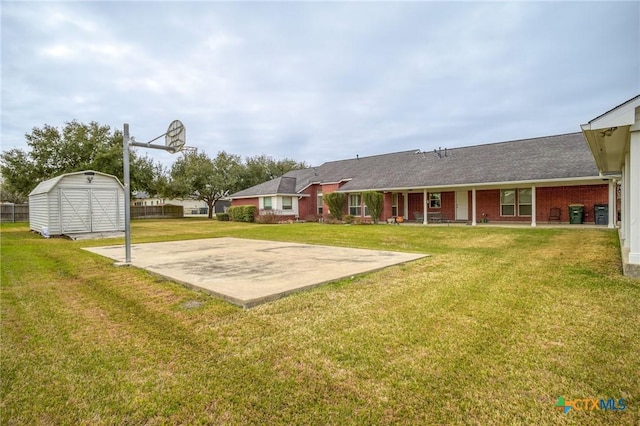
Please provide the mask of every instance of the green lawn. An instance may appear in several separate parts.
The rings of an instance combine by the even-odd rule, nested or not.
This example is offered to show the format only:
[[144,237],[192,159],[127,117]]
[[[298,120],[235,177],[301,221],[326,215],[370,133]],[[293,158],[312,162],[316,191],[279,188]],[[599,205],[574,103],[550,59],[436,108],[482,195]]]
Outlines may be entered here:
[[[28,232],[27,224],[1,225],[1,424],[337,424],[640,424],[640,281],[622,277],[616,232],[592,229],[549,229],[473,227],[357,226],[311,224],[259,225],[185,219],[162,221],[134,221],[132,227],[133,243],[226,236],[429,253],[434,256],[352,279],[333,283],[246,311],[133,268],[117,268],[108,260],[80,249],[89,245],[123,244],[122,240],[77,241],[46,239]],[[554,407],[560,396],[566,400],[624,398],[626,410],[571,411],[565,415]],[[190,308],[189,301],[203,302],[200,307]]]

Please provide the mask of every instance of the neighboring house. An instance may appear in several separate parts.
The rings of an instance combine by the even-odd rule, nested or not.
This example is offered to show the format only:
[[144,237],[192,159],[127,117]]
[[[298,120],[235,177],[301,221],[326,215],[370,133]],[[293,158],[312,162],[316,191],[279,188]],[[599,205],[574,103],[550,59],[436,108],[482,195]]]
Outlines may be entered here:
[[322,201],[323,195],[336,191],[348,194],[343,213],[362,218],[369,218],[368,210],[362,200],[362,191],[377,191],[384,194],[384,207],[380,220],[401,216],[406,220],[425,224],[444,221],[463,221],[474,225],[479,222],[525,222],[535,226],[539,222],[570,222],[570,205],[583,204],[581,221],[594,223],[598,209],[598,222],[613,227],[616,219],[616,185],[610,177],[600,175],[583,133],[568,134],[458,148],[430,151],[415,150],[329,162],[317,167],[288,172],[283,176],[231,195],[232,205],[254,204],[261,212],[272,210],[279,215],[302,219],[325,217],[330,213]]
[[619,182],[621,186],[620,236],[623,258],[623,267],[626,275],[640,277],[640,94],[624,103],[610,110],[581,126],[584,135],[587,140],[599,172],[602,176]]
[[[185,216],[208,216],[208,207],[206,202],[200,200],[186,199],[167,199],[159,197],[151,197],[145,192],[139,192],[134,195],[134,200],[132,201],[132,205],[137,206],[150,206],[173,205],[183,206]],[[230,201],[221,199],[215,203],[215,209],[214,213],[223,213],[230,205]]]

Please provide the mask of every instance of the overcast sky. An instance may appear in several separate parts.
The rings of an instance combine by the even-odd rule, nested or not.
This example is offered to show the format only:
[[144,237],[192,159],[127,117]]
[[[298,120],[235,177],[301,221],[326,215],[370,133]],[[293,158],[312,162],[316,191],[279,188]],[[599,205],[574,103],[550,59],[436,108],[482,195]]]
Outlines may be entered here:
[[[244,157],[265,154],[278,159],[289,158],[316,166],[327,161],[414,149],[448,148],[575,132],[588,121],[640,93],[640,2],[212,2],[1,2],[2,150],[26,147],[24,135],[45,124],[62,127],[67,121],[96,122],[120,129],[126,122],[138,142],[145,142],[165,132],[171,120],[180,119],[187,127],[187,143],[214,157],[221,150]],[[164,151],[146,150],[147,155],[168,165],[176,158]]]

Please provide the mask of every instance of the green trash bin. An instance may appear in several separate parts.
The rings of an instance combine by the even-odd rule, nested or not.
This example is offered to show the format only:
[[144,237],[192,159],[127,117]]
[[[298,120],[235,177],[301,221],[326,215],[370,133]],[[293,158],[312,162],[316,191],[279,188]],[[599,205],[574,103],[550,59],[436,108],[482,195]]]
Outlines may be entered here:
[[606,204],[597,204],[595,205],[594,206],[594,221],[596,225],[608,225],[608,205]]
[[583,217],[584,205],[580,204],[572,204],[568,206],[569,208],[569,214],[570,224],[582,224],[583,222]]

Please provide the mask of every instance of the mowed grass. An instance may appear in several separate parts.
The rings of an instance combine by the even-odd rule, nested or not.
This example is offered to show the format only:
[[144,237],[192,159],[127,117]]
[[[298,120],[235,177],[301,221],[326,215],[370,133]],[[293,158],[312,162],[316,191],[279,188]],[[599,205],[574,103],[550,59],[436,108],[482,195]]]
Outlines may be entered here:
[[[133,243],[227,236],[427,253],[433,257],[330,284],[246,311],[134,268],[115,268],[111,260],[83,251],[82,247],[124,243],[120,240],[76,241],[43,238],[29,232],[27,224],[1,225],[1,424],[289,424],[640,424],[640,281],[622,277],[616,232],[607,230],[470,227],[348,226],[313,224],[262,225],[186,220],[132,222]],[[566,399],[626,399],[624,411],[571,411],[566,415],[553,408],[560,395]],[[203,303],[192,309],[191,300]]]

